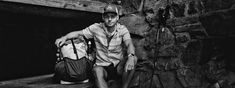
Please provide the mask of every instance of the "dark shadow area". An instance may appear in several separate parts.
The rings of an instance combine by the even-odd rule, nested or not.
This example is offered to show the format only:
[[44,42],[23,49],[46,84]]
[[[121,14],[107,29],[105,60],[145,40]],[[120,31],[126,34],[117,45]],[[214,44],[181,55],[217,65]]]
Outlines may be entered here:
[[235,51],[234,53],[235,47],[235,36],[234,32],[235,26],[234,28],[235,16],[234,18],[235,10],[233,9],[229,9],[225,10],[217,11],[200,16],[200,21],[206,30],[209,35],[209,38],[204,41],[208,41],[204,44],[205,48],[206,49],[202,52],[205,57],[201,59],[206,60],[208,60],[208,58],[211,58],[215,56],[218,56],[217,60],[218,59],[225,60],[227,70],[233,71],[234,73],[235,69],[234,71],[235,66],[234,63]]
[[[15,8],[13,4],[10,9],[5,9],[4,5],[1,5],[0,8],[0,52],[1,59],[0,64],[0,80],[6,80],[19,78],[32,76],[44,74],[53,73],[56,59],[56,46],[54,45],[55,39],[60,37],[72,31],[82,29],[96,22],[102,21],[100,14],[96,13],[78,11],[68,10],[63,9],[49,8],[37,6],[18,5],[22,7],[16,7]],[[38,10],[38,13],[32,13],[31,14],[32,10]],[[18,11],[16,8],[22,8]],[[53,17],[56,12],[57,16]],[[64,15],[57,15],[59,14],[66,14]],[[41,14],[47,14],[45,15],[39,15]],[[22,9],[27,7],[27,9]]]

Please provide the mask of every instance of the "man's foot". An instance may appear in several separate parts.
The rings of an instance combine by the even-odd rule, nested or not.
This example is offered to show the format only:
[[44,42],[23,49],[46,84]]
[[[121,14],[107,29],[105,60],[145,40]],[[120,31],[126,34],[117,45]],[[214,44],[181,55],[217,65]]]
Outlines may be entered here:
[[72,82],[61,80],[60,79],[60,84],[66,84],[64,85],[69,84],[74,84],[81,83],[85,83],[89,82],[89,79],[85,79],[87,80],[76,82]]
[[76,84],[73,82],[71,82],[60,80],[60,84]]
[[89,79],[86,79],[86,80],[79,82],[81,83],[85,83],[89,82]]

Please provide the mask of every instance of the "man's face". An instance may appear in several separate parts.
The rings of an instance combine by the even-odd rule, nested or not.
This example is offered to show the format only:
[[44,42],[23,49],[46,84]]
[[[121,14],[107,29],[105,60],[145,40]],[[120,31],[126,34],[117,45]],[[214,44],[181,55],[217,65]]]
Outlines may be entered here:
[[117,22],[119,18],[119,16],[115,13],[104,13],[103,16],[103,18],[105,25],[109,27],[113,27]]

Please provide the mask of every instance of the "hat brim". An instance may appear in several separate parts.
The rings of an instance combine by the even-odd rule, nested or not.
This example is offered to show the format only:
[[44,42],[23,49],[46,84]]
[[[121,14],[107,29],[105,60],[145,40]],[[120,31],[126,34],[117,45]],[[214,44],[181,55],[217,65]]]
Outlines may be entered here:
[[118,15],[118,13],[117,12],[113,12],[109,11],[111,12],[104,12],[103,14],[105,15],[109,13],[112,13]]

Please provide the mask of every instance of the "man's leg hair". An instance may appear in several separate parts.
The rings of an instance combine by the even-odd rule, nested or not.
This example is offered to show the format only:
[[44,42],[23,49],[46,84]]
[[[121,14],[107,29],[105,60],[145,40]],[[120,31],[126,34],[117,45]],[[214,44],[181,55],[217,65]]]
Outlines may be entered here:
[[96,86],[99,88],[108,88],[107,82],[106,82],[105,78],[107,78],[107,73],[103,67],[101,66],[95,66],[93,69],[94,74],[96,83]]

